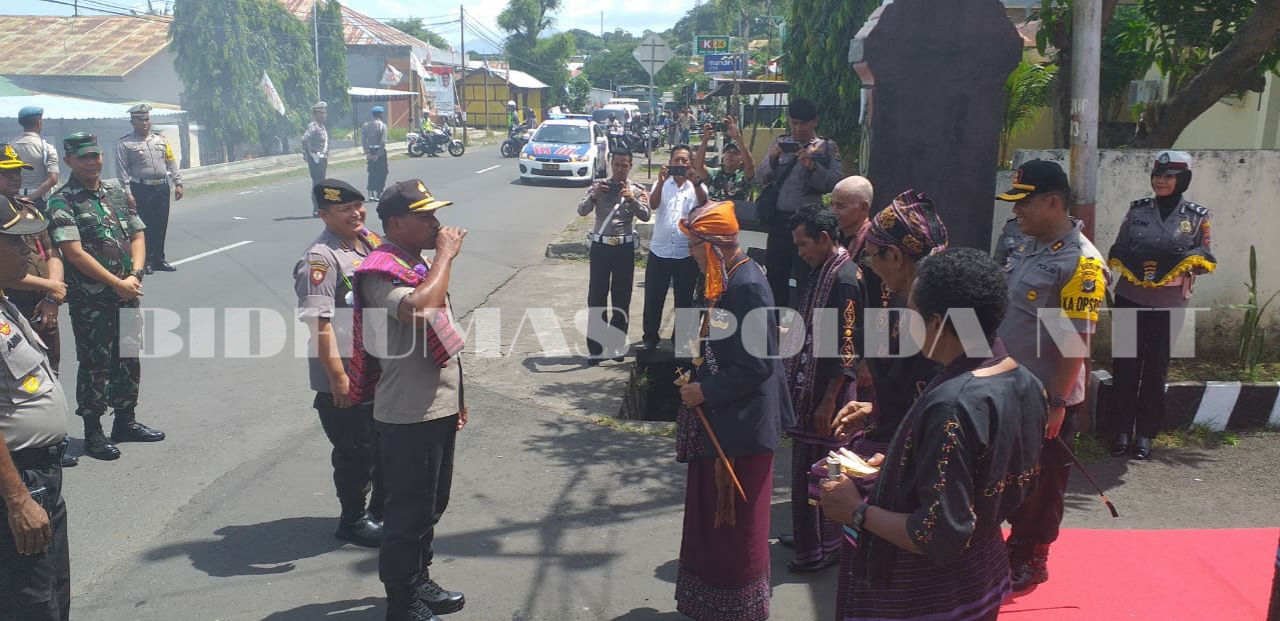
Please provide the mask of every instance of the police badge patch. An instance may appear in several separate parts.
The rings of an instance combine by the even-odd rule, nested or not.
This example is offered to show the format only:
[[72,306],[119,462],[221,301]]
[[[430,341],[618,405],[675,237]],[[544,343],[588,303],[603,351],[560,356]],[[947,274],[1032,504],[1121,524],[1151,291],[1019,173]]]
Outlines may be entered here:
[[322,261],[312,261],[310,264],[310,280],[313,285],[318,285],[322,283],[326,277],[329,266],[328,264]]

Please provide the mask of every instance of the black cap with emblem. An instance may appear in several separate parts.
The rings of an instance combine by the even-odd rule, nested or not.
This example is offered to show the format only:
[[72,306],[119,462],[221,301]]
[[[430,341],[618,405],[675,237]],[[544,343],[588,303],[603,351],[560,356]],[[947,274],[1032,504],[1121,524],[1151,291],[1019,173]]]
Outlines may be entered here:
[[1012,186],[1009,190],[997,195],[997,199],[1008,202],[1015,202],[1027,199],[1041,194],[1053,192],[1070,192],[1070,187],[1067,175],[1058,163],[1038,159],[1026,162],[1014,171]]
[[384,220],[391,217],[405,215],[411,212],[430,212],[453,204],[452,201],[440,200],[432,196],[421,180],[417,179],[413,179],[399,182],[387,187],[380,199],[377,211],[378,216]]
[[15,200],[0,196],[0,233],[15,235],[30,235],[46,230],[47,222],[33,209],[22,209]]
[[7,144],[0,144],[0,170],[10,170],[19,169],[32,170],[32,167],[21,160],[11,145]]
[[313,186],[313,194],[318,206],[322,208],[365,200],[365,196],[347,182],[336,179],[326,179]]

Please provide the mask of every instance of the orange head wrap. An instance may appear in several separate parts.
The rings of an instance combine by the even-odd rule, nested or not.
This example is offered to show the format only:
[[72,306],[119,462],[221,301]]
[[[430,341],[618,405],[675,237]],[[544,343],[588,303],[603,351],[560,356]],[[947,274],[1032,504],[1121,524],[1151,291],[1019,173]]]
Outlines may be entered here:
[[705,298],[710,301],[718,300],[723,294],[727,277],[721,247],[737,247],[739,228],[733,202],[711,202],[694,210],[688,217],[680,220],[679,229],[695,243],[703,241],[702,247],[706,255],[706,273]]

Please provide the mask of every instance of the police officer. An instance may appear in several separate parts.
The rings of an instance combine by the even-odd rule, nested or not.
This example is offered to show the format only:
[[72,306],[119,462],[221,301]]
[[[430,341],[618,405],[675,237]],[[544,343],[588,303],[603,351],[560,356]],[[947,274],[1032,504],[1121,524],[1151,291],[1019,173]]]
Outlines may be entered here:
[[105,437],[100,420],[109,406],[114,409],[111,441],[158,442],[166,435],[135,421],[140,378],[140,363],[136,355],[121,355],[122,344],[141,342],[133,327],[123,343],[121,309],[138,309],[142,293],[143,263],[145,256],[144,223],[129,205],[123,189],[101,178],[103,157],[95,135],[82,132],[64,138],[64,162],[71,168],[71,178],[49,199],[50,234],[67,264],[68,301],[79,366],[77,381],[77,414],[84,422],[86,454],[97,459],[115,460],[121,452]]
[[[0,441],[7,450],[0,452],[0,586],[0,618],[27,621],[67,621],[70,613],[70,575],[66,509],[62,496],[62,471],[59,461],[66,448],[66,398],[46,355],[46,348],[21,311],[6,299],[0,299],[0,337],[5,344],[0,353],[9,372],[0,374],[0,390],[5,394],[0,409]],[[28,247],[23,237],[43,233],[47,223],[32,212],[15,210],[13,202],[0,200],[0,287],[7,289],[26,275]]]
[[[327,102],[321,101],[313,105],[312,110],[313,119],[305,131],[301,139],[304,158],[307,162],[313,187],[325,179],[327,170],[327,159],[329,151],[328,135],[326,126],[327,116]],[[319,204],[315,201],[313,193],[313,217],[319,217]]]
[[150,105],[138,104],[129,109],[133,131],[118,140],[116,151],[116,176],[121,188],[125,190],[129,206],[135,209],[148,230],[144,273],[149,274],[155,271],[177,271],[166,259],[165,244],[170,211],[170,184],[173,184],[173,200],[181,200],[185,195],[176,157],[169,143],[162,135],[151,131]]
[[1069,216],[1069,186],[1066,174],[1057,163],[1033,159],[1015,171],[1012,187],[996,198],[1014,203],[1013,212],[1020,231],[1002,263],[1008,279],[1010,305],[998,331],[1010,355],[1038,378],[1047,394],[1049,415],[1035,490],[1010,518],[1011,532],[1008,542],[1014,590],[1021,590],[1048,580],[1047,560],[1049,548],[1058,536],[1071,462],[1069,451],[1074,442],[1074,420],[1085,405],[1085,361],[1107,287],[1107,274],[1100,251],[1083,235],[1081,223]]
[[28,106],[19,110],[18,120],[23,129],[23,133],[9,142],[19,157],[28,167],[22,174],[19,195],[32,201],[40,209],[44,208],[47,195],[56,187],[59,179],[58,156],[56,148],[42,137],[43,123],[43,108]]
[[[341,516],[335,537],[366,547],[377,547],[381,544],[382,484],[377,462],[377,439],[374,427],[372,403],[353,403],[349,393],[349,357],[339,354],[344,349],[349,353],[351,318],[350,309],[353,305],[351,282],[355,269],[382,240],[365,226],[364,197],[350,185],[340,180],[326,179],[313,188],[325,229],[294,267],[299,320],[309,323],[316,354],[309,358],[310,386],[316,393],[312,406],[317,410],[322,427],[332,446],[333,478],[341,508]],[[366,499],[372,489],[373,495],[371,504],[366,509]]]
[[[27,276],[5,288],[8,298],[29,320],[49,349],[50,363],[56,374],[59,366],[59,336],[57,326],[58,308],[65,299],[67,289],[63,279],[63,263],[57,249],[52,243],[46,231],[25,237],[30,249]],[[0,144],[0,197],[11,204],[14,210],[24,214],[30,214],[43,221],[44,217],[30,199],[17,195],[21,184],[21,171],[33,168],[17,157],[16,150],[9,145]]]
[[[1121,224],[1116,240],[1108,253],[1110,266],[1119,273],[1115,301],[1115,309],[1133,309],[1115,312],[1116,326],[1128,318],[1136,321],[1137,352],[1122,352],[1114,357],[1113,409],[1118,427],[1111,454],[1118,457],[1131,451],[1133,459],[1144,460],[1149,457],[1152,441],[1161,427],[1165,411],[1165,383],[1171,352],[1171,322],[1181,326],[1181,319],[1173,319],[1173,313],[1186,308],[1196,276],[1212,272],[1217,263],[1210,251],[1210,222],[1207,209],[1184,198],[1192,177],[1190,155],[1179,151],[1162,151],[1157,156],[1152,169],[1150,183],[1155,196],[1134,201]],[[1136,440],[1131,443],[1136,426]]]
[[367,162],[368,182],[367,187],[371,200],[379,200],[386,181],[388,166],[386,146],[387,126],[383,119],[385,108],[381,106],[374,106],[371,110],[372,119],[363,125],[361,137],[362,145]]

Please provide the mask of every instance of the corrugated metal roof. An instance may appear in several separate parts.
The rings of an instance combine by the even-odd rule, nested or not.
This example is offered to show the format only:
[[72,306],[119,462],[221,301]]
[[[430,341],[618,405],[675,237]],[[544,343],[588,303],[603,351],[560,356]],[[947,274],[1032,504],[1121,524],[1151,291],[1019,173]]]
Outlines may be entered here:
[[0,15],[0,75],[29,76],[63,75],[101,77],[122,77],[167,47],[168,18],[141,19],[130,17],[104,16],[65,17]]
[[529,89],[540,89],[549,88],[549,86],[527,73],[517,70],[489,68],[484,67],[482,61],[468,61],[470,71],[468,74],[469,81],[471,73],[476,73],[486,69],[497,79],[503,81],[508,81],[508,74],[510,84],[515,87]]
[[[92,119],[130,119],[129,109],[133,103],[114,103],[42,93],[34,93],[29,95],[9,96],[0,96],[0,110],[15,116],[1,118],[16,118],[17,111],[26,106],[36,106],[44,109],[44,118],[51,119],[83,120]],[[184,114],[184,110],[152,105],[151,117],[161,117]]]
[[[345,44],[349,46],[391,46],[423,48],[428,47],[427,43],[343,5],[342,8]],[[315,3],[314,0],[279,0],[288,11],[304,22],[309,20]]]

